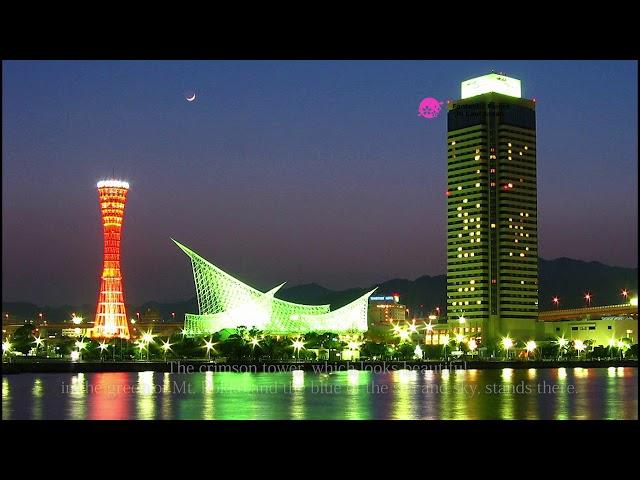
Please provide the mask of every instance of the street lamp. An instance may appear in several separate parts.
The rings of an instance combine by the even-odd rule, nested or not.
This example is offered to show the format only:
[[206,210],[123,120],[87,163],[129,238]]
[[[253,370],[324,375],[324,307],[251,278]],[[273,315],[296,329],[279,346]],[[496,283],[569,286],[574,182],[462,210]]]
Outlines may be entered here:
[[34,337],[35,339],[33,343],[37,344],[36,345],[35,347],[36,349],[36,357],[38,353],[38,348],[44,343],[44,339],[41,338],[39,334],[38,337]]
[[299,338],[295,339],[297,340],[293,340],[292,345],[294,349],[294,353],[295,351],[297,354],[297,358],[299,361],[299,354],[300,350],[304,348],[304,342]]
[[558,296],[554,296],[552,300],[552,301],[557,309],[558,307],[559,309],[559,298]]
[[476,340],[472,338],[468,343],[468,345],[469,349],[472,354],[472,356],[477,348],[477,344]]
[[569,342],[568,340],[564,338],[564,334],[563,336],[558,338],[556,342],[559,348],[559,358],[561,355],[563,350],[566,350],[567,346],[568,346]]
[[205,340],[205,343],[204,348],[206,348],[208,359],[209,360],[211,359],[210,354],[210,353],[213,349],[215,351],[214,347],[215,343],[213,342],[211,338],[209,340]]
[[108,350],[108,344],[103,339],[103,341],[99,343],[98,347],[100,350],[101,354],[100,356],[102,362],[103,360],[103,353],[107,348]]
[[514,344],[512,339],[511,338],[507,336],[502,339],[502,347],[505,349],[506,353],[506,358],[509,359],[509,349],[511,349],[512,348]]
[[161,347],[163,351],[164,356],[164,360],[166,363],[166,356],[169,351],[171,351],[171,348],[172,344],[171,344],[168,339],[167,341],[162,343]]
[[574,340],[574,347],[578,353],[578,359],[580,358],[580,354],[586,347],[586,346],[583,341],[578,339],[579,340]]
[[621,294],[624,300],[626,301],[628,296],[628,291],[626,289],[622,289]]
[[586,293],[584,297],[584,298],[590,308],[592,296],[590,293]]
[[75,345],[78,350],[78,358],[81,359],[81,356],[82,350],[86,348],[86,342],[84,342],[84,339],[82,339],[75,342]]
[[526,346],[525,346],[528,353],[527,358],[536,350],[537,346],[536,342],[532,340],[526,342]]

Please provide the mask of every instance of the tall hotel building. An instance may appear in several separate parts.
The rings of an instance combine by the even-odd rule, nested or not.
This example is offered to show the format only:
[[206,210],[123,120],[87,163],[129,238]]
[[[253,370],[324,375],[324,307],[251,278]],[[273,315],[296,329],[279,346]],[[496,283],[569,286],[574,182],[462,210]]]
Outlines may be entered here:
[[485,344],[508,335],[513,339],[528,340],[534,336],[538,305],[538,264],[535,100],[521,98],[521,81],[491,72],[487,75],[461,82],[461,100],[448,103],[447,192],[447,319],[454,332],[477,338]]

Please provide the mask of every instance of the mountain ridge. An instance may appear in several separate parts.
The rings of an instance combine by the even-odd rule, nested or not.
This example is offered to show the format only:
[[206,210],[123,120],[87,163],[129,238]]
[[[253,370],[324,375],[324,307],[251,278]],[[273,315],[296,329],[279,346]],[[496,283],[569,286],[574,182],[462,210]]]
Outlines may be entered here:
[[[539,259],[539,306],[541,311],[553,309],[552,297],[557,295],[560,299],[560,307],[575,308],[584,305],[584,295],[587,291],[592,293],[592,306],[622,303],[620,292],[623,287],[637,295],[638,269],[606,265],[597,261],[584,261],[560,257],[552,260]],[[446,274],[432,276],[423,274],[414,280],[404,279],[390,279],[379,284],[375,295],[399,294],[401,303],[407,305],[413,317],[428,315],[438,305],[443,312],[446,308]],[[281,288],[276,297],[289,301],[305,304],[330,304],[332,309],[345,305],[376,286],[356,287],[340,290],[333,290],[314,282]],[[94,314],[94,306],[87,304],[83,305],[41,306],[28,302],[3,302],[3,316],[7,313],[16,320],[33,319],[42,311],[46,320],[57,322],[68,320],[73,312],[90,319]],[[149,310],[158,312],[165,321],[171,321],[173,312],[177,321],[184,318],[184,313],[198,313],[196,296],[187,299],[170,302],[148,301],[140,305],[127,305],[128,314],[134,318],[137,312],[143,314]]]

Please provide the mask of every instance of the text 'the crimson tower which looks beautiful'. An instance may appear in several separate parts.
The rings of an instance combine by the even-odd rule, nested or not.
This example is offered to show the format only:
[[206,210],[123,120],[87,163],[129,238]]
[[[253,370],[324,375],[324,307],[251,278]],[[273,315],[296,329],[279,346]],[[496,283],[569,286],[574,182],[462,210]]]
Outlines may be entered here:
[[120,338],[129,339],[130,335],[125,306],[123,284],[120,263],[120,248],[126,198],[129,188],[129,184],[123,181],[115,180],[104,180],[97,183],[103,225],[104,247],[103,269],[94,328],[91,336],[97,338]]

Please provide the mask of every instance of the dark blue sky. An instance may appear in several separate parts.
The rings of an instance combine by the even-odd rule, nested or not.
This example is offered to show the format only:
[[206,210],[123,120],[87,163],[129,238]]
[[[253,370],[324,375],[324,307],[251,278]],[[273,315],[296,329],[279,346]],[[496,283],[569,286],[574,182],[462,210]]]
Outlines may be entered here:
[[[3,300],[56,304],[97,301],[102,251],[96,181],[115,173],[131,183],[123,240],[123,271],[128,302],[183,299],[195,294],[188,259],[168,240],[171,235],[228,271],[265,288],[286,281],[291,285],[315,281],[331,288],[368,285],[396,277],[410,278],[445,273],[446,114],[430,121],[417,116],[417,104],[427,95],[442,100],[460,98],[460,81],[495,70],[523,80],[523,96],[537,99],[540,255],[546,258],[567,257],[637,267],[637,62],[489,61],[400,61],[201,62],[3,61]],[[198,93],[194,104],[184,101],[185,90]]]

